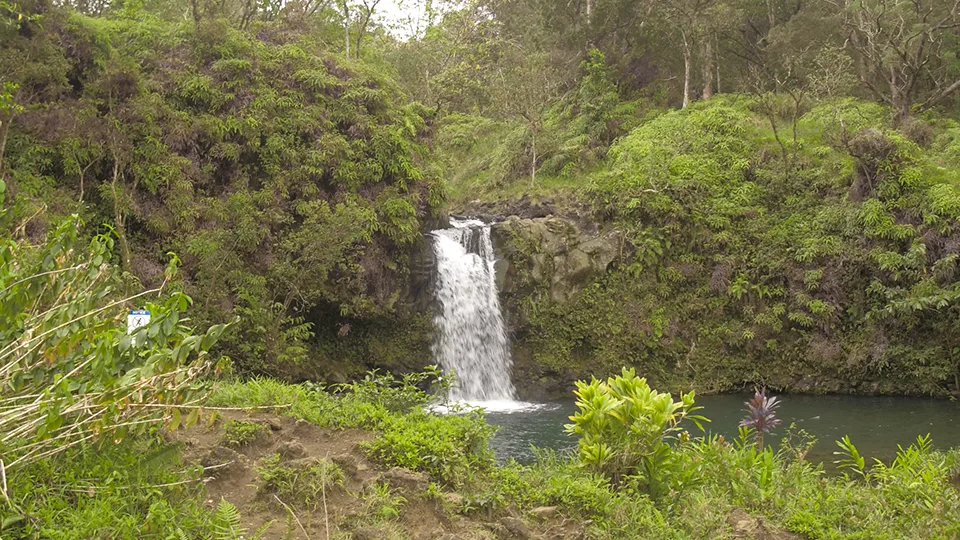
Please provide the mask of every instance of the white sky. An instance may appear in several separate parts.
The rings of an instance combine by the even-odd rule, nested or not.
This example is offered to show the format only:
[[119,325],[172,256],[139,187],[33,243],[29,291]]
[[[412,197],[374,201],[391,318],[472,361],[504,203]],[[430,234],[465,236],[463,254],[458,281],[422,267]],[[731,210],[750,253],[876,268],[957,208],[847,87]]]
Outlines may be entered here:
[[[424,6],[425,0],[381,0],[376,9],[375,16],[390,29],[393,34],[401,38],[406,38],[417,31],[421,31],[424,24],[425,13]],[[433,0],[434,8],[439,10],[450,9],[450,4],[454,4],[458,2],[444,2]],[[412,29],[409,23],[412,17],[415,25]]]

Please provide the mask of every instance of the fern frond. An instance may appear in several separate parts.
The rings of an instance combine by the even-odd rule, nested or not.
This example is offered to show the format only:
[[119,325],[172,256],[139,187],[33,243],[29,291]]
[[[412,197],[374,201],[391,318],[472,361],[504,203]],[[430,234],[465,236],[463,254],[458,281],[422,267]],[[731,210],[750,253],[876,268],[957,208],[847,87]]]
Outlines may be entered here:
[[215,540],[238,540],[246,534],[246,530],[242,527],[240,514],[236,506],[222,498],[214,516],[213,522],[214,536]]

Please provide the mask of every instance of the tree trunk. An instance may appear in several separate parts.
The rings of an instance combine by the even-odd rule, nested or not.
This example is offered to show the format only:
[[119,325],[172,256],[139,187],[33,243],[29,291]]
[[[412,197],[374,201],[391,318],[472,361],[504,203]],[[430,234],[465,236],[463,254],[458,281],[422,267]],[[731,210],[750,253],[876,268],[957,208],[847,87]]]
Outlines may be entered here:
[[713,37],[715,42],[714,52],[715,56],[714,63],[715,61],[716,81],[716,93],[722,93],[721,86],[720,63],[720,59],[719,57],[720,51],[717,34],[715,33]]
[[193,18],[195,25],[195,29],[199,29],[200,22],[201,18],[200,6],[199,5],[200,0],[190,0],[190,4]]
[[586,40],[585,44],[588,51],[593,48],[593,35],[591,29],[591,25],[594,8],[594,0],[586,0],[585,26],[586,32]]
[[702,98],[704,100],[710,99],[714,94],[713,61],[714,58],[711,41],[708,37],[704,42],[702,73],[705,84],[703,89]]
[[536,139],[536,128],[531,125],[531,133],[532,137],[531,144],[532,157],[531,162],[531,187],[535,186],[536,164],[537,160]]
[[77,161],[77,165],[79,176],[80,191],[79,196],[79,202],[82,203],[83,201],[85,190],[85,175],[88,170],[99,160],[99,158],[95,158],[88,163],[85,167],[80,167],[78,159]]
[[691,73],[692,67],[692,57],[688,40],[685,32],[681,28],[681,34],[683,41],[684,73],[684,83],[682,108],[686,108],[688,106],[690,99]]
[[367,12],[360,20],[357,31],[356,45],[354,51],[354,57],[358,59],[361,57],[361,43],[366,31],[367,26],[372,13]]
[[897,115],[896,120],[898,125],[910,115],[911,98],[901,89],[900,85],[902,84],[893,66],[891,66],[889,83],[891,96],[891,102]]
[[8,115],[0,121],[0,180],[5,179],[5,163],[4,159],[5,153],[5,147],[9,131],[10,125],[13,119],[12,115]]
[[345,22],[344,21],[345,43],[345,57],[348,61],[350,57],[350,34],[349,30],[350,26],[350,19],[349,8],[346,0],[343,0],[343,7]]
[[[868,81],[869,72],[868,71],[863,54],[852,54],[856,71],[859,78],[862,82]],[[850,40],[855,50],[857,51],[861,50],[861,45],[859,36],[856,32],[852,32],[850,36]]]
[[119,161],[114,151],[114,160],[112,184],[113,203],[115,216],[115,221],[118,237],[118,242],[121,250],[122,266],[124,270],[129,272],[131,268],[131,257],[130,250],[125,231],[125,220],[117,187],[119,176]]
[[239,28],[242,30],[247,28],[256,11],[256,0],[246,0],[243,7],[241,17],[240,24]]

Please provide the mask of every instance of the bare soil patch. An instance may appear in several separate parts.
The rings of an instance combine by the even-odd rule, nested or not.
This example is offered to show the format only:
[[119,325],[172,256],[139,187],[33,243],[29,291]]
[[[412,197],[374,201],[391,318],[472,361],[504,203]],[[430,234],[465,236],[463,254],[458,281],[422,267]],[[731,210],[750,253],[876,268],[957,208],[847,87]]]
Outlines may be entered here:
[[[584,524],[565,518],[554,511],[545,516],[535,513],[522,515],[512,507],[498,515],[460,514],[457,507],[463,498],[449,491],[438,498],[426,496],[428,477],[424,474],[397,468],[385,470],[367,458],[360,445],[374,437],[373,433],[360,430],[340,430],[325,428],[291,418],[272,414],[223,411],[211,425],[202,423],[169,434],[170,439],[183,444],[183,455],[188,462],[201,463],[205,468],[206,505],[213,510],[222,498],[239,508],[246,529],[250,534],[266,526],[263,538],[268,540],[293,539],[413,539],[417,540],[492,539],[577,539],[585,537]],[[267,492],[257,472],[258,463],[280,453],[280,465],[295,466],[325,458],[343,470],[343,485],[328,489],[315,497],[320,503],[306,506],[295,501],[278,501],[274,493]],[[255,422],[263,426],[255,440],[240,446],[225,444],[225,426],[231,421]],[[376,484],[388,484],[392,495],[405,499],[399,506],[399,516],[388,517],[378,516],[376,505],[371,502]]]

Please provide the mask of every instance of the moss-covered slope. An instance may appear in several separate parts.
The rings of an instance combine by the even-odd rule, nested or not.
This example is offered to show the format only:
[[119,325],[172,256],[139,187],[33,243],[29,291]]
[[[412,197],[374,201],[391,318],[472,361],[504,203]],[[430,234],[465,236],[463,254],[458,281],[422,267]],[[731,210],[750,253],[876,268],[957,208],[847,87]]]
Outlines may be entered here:
[[124,269],[148,284],[161,281],[167,252],[174,252],[183,260],[187,290],[195,299],[194,316],[204,323],[241,317],[224,350],[243,370],[296,377],[321,377],[371,361],[370,332],[400,361],[422,365],[429,329],[424,323],[396,331],[390,321],[404,312],[403,297],[422,224],[443,200],[442,184],[429,172],[420,139],[426,132],[430,112],[409,103],[393,83],[358,63],[330,53],[315,32],[290,22],[258,23],[245,32],[215,19],[198,25],[165,21],[132,5],[105,18],[91,18],[39,4],[25,8],[34,19],[25,25],[0,26],[0,71],[14,86],[13,98],[22,109],[13,117],[4,163],[5,177],[19,219],[6,225],[37,236],[59,216],[78,212],[92,224],[113,227],[119,233],[117,254]]
[[[591,201],[605,230],[621,233],[625,246],[612,269],[574,297],[561,303],[549,295],[549,281],[515,285],[506,302],[515,314],[518,368],[537,387],[602,374],[630,364],[660,383],[716,391],[761,384],[802,392],[894,393],[943,395],[956,390],[960,345],[957,336],[960,302],[957,262],[960,255],[960,163],[957,159],[957,123],[932,116],[892,127],[888,110],[873,104],[849,100],[821,104],[802,109],[795,126],[785,103],[785,114],[768,116],[751,97],[726,96],[680,111],[666,112],[614,143],[600,171],[581,182],[580,199]],[[541,246],[519,246],[520,256],[537,257]]]

